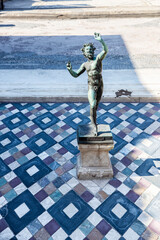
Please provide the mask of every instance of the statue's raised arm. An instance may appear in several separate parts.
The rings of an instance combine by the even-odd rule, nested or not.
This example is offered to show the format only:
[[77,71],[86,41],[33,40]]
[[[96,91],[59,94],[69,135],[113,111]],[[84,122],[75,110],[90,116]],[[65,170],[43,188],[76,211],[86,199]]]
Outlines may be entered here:
[[103,49],[103,51],[98,54],[96,58],[102,60],[106,57],[108,50],[107,46],[103,40],[100,34],[101,33],[94,33],[94,36],[95,40],[99,41],[102,45]]

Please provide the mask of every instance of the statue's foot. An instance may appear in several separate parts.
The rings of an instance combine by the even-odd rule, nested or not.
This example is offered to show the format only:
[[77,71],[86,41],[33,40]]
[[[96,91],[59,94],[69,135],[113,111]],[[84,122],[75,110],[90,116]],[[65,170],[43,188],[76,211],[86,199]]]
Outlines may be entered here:
[[97,125],[95,125],[94,124],[93,129],[94,136],[97,136],[98,134],[98,132]]

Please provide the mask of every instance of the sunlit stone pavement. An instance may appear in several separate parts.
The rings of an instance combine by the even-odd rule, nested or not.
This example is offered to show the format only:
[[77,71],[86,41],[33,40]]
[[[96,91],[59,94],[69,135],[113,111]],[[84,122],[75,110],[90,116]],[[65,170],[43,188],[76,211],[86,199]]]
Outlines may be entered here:
[[160,239],[160,167],[160,103],[100,103],[98,113],[98,124],[110,124],[115,144],[114,149],[110,152],[110,156],[114,171],[114,178],[109,180],[78,180],[76,176],[76,164],[79,151],[77,147],[76,134],[77,125],[89,123],[89,103],[84,103],[5,103],[0,105],[0,231],[0,240],[7,240],[36,240],[83,240],[119,240],[153,240]]

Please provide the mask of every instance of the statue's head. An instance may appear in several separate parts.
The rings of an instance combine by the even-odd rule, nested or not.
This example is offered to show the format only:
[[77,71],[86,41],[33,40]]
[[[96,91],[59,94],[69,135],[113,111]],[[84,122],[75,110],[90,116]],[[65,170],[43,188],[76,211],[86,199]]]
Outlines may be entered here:
[[94,52],[96,48],[94,47],[93,43],[87,43],[89,44],[84,44],[83,48],[81,49],[83,53],[83,55],[87,58],[91,60],[94,58]]

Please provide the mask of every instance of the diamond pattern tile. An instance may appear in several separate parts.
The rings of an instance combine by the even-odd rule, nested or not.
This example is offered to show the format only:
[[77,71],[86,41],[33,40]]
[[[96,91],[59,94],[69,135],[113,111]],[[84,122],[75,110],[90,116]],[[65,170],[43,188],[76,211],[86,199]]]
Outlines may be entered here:
[[114,178],[109,180],[105,179],[84,180],[78,181],[76,174],[76,166],[79,153],[76,138],[77,124],[89,123],[89,103],[2,103],[0,107],[0,230],[0,239],[6,240],[13,239],[22,239],[28,240],[43,239],[52,240],[56,239],[65,240],[105,240],[118,239],[122,240],[129,239],[137,240],[152,239],[158,239],[160,235],[160,220],[159,216],[160,192],[160,107],[160,103],[100,103],[97,115],[98,124],[110,124],[112,130],[115,147],[109,152],[114,172]]

